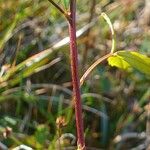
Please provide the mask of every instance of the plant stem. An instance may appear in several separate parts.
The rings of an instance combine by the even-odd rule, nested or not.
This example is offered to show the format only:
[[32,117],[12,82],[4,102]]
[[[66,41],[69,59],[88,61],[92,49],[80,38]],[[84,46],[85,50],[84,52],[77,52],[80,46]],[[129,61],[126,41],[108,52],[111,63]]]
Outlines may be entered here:
[[85,80],[94,69],[96,67],[102,62],[114,54],[110,53],[108,54],[107,54],[95,61],[87,70],[83,75],[80,80],[80,86],[82,86]]
[[69,25],[70,43],[70,50],[71,68],[72,78],[73,90],[75,106],[76,125],[77,130],[78,144],[77,142],[78,148],[80,150],[85,150],[84,132],[83,125],[82,112],[82,108],[80,92],[79,74],[78,73],[78,56],[76,40],[76,0],[71,0],[70,3],[70,16]]
[[112,44],[111,53],[114,53],[116,49],[116,38],[114,29],[111,21],[107,14],[103,12],[102,14],[101,12],[101,15],[106,21],[110,28],[112,36]]
[[68,14],[65,10],[64,12],[64,9],[63,9],[56,3],[52,0],[48,0],[54,7],[60,11],[60,13],[62,13],[66,18],[68,21],[70,19]]

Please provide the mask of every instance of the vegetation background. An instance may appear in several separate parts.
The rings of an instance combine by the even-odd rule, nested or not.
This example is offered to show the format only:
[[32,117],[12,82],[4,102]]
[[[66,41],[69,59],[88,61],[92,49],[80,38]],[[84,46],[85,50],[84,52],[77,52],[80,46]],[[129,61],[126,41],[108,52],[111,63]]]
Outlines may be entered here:
[[[66,149],[70,150],[75,149],[76,141],[75,117],[71,102],[72,98],[72,86],[71,82],[68,39],[68,32],[67,23],[62,15],[46,0],[0,0],[0,64],[1,68],[0,77],[0,149],[13,149],[19,145],[24,144],[35,149],[43,149],[57,150]],[[87,148],[91,150],[109,149],[140,150],[148,148],[150,136],[150,121],[146,118],[150,118],[149,106],[150,94],[150,77],[133,69],[126,71],[110,67],[106,61],[95,69],[85,82],[81,89],[83,108],[85,135]],[[101,12],[105,12],[110,18],[115,29],[117,42],[117,50],[132,50],[140,52],[150,56],[150,0],[83,0],[77,2],[77,19],[79,62],[79,73],[81,77],[84,73],[93,62],[110,51],[111,47],[111,33],[109,27],[106,23],[103,18],[99,17]],[[67,9],[62,0],[55,0],[62,8]]]

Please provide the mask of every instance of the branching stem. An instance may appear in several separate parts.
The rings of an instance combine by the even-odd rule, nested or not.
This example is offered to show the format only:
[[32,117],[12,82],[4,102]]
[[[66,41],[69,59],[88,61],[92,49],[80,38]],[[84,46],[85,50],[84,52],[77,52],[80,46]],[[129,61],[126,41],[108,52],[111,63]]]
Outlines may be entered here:
[[61,13],[64,15],[67,20],[70,20],[70,17],[68,12],[67,12],[63,9],[56,3],[52,0],[48,0],[53,6],[57,8],[60,12]]

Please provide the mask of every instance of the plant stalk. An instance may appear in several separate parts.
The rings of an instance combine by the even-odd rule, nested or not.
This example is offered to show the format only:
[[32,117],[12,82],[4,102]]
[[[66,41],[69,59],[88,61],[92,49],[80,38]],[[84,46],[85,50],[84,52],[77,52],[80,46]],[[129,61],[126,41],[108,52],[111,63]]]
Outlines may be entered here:
[[76,0],[71,0],[70,3],[70,18],[68,22],[69,23],[69,27],[70,43],[70,51],[71,67],[72,79],[73,89],[74,99],[75,111],[76,123],[77,133],[78,141],[77,142],[78,150],[85,150],[84,132],[83,125],[82,111],[82,107],[80,91],[80,86],[78,70],[78,54],[76,40]]

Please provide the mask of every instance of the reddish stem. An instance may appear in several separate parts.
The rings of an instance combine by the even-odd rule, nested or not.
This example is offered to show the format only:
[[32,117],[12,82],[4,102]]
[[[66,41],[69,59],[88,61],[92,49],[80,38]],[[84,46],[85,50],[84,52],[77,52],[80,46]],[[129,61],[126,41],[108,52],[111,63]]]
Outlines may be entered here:
[[75,107],[76,125],[77,131],[78,143],[78,148],[80,148],[80,150],[85,150],[84,132],[83,127],[82,109],[82,105],[81,101],[80,90],[79,78],[78,69],[78,54],[76,40],[76,0],[71,0],[70,3],[70,14],[69,25],[70,43],[70,51],[71,67],[72,79],[73,89],[74,97]]

